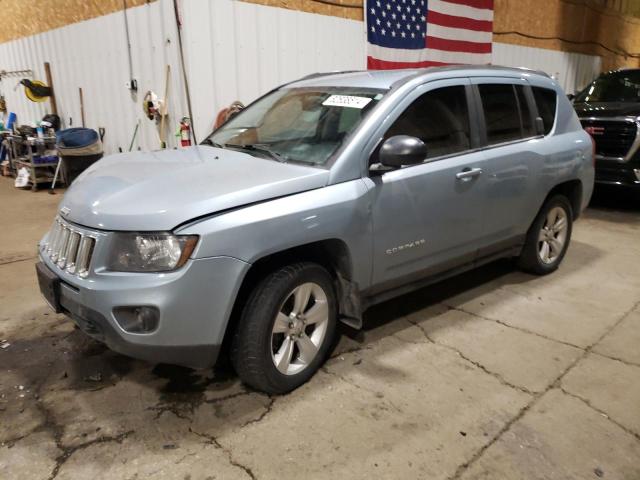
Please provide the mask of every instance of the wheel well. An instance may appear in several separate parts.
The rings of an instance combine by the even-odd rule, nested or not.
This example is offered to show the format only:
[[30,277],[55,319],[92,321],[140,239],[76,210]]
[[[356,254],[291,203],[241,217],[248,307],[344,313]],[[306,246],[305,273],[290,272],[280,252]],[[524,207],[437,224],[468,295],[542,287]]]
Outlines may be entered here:
[[572,180],[557,185],[551,190],[545,199],[545,204],[548,199],[557,194],[560,194],[564,196],[570,201],[572,208],[574,220],[578,218],[581,213],[582,199],[582,182],[579,180]]
[[332,276],[336,285],[336,290],[338,301],[342,307],[344,294],[344,282],[350,283],[352,276],[352,265],[348,246],[340,239],[328,239],[298,246],[270,254],[254,262],[244,278],[235,300],[231,315],[227,326],[223,343],[223,351],[227,351],[238,321],[248,298],[254,288],[266,275],[283,266],[302,261],[310,261],[322,265]]

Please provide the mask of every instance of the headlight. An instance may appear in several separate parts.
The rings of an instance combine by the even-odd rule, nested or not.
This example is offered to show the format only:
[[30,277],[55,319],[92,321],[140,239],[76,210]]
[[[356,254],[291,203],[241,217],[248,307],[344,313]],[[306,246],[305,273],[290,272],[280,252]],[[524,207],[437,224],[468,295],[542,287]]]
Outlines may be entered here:
[[114,239],[110,258],[107,265],[108,269],[114,271],[141,272],[162,272],[174,270],[185,264],[194,249],[198,239],[198,235],[176,235],[165,233],[144,234],[140,233],[116,233]]

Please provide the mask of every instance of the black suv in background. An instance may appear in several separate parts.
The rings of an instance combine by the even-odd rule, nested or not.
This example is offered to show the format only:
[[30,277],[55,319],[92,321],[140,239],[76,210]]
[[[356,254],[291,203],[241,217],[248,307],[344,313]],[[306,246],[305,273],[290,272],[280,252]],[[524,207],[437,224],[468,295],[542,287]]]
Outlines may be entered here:
[[594,138],[596,151],[596,183],[640,188],[640,69],[629,69],[603,73],[573,98],[575,109],[585,130]]

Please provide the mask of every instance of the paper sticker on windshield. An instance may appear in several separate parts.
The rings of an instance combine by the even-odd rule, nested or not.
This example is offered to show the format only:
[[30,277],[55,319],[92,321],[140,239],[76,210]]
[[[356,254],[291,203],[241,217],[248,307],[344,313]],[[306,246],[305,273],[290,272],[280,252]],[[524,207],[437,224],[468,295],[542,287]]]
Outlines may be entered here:
[[324,106],[328,106],[345,107],[361,109],[365,107],[372,99],[367,97],[363,97],[343,95],[331,95],[322,103]]

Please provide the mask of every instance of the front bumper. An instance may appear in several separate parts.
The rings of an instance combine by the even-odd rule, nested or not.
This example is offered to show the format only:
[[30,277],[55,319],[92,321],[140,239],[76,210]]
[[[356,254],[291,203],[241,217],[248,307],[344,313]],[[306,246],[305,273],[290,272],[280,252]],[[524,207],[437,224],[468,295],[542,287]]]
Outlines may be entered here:
[[[86,334],[104,343],[116,352],[155,363],[168,363],[197,368],[211,367],[215,362],[220,349],[237,292],[249,264],[231,257],[215,257],[203,259],[192,259],[178,271],[158,274],[147,273],[97,272],[83,280],[56,267],[47,256],[40,255],[41,263],[60,280],[58,290],[60,308]],[[150,333],[131,333],[124,330],[114,317],[114,309],[123,306],[154,306],[160,311],[158,327]]]

